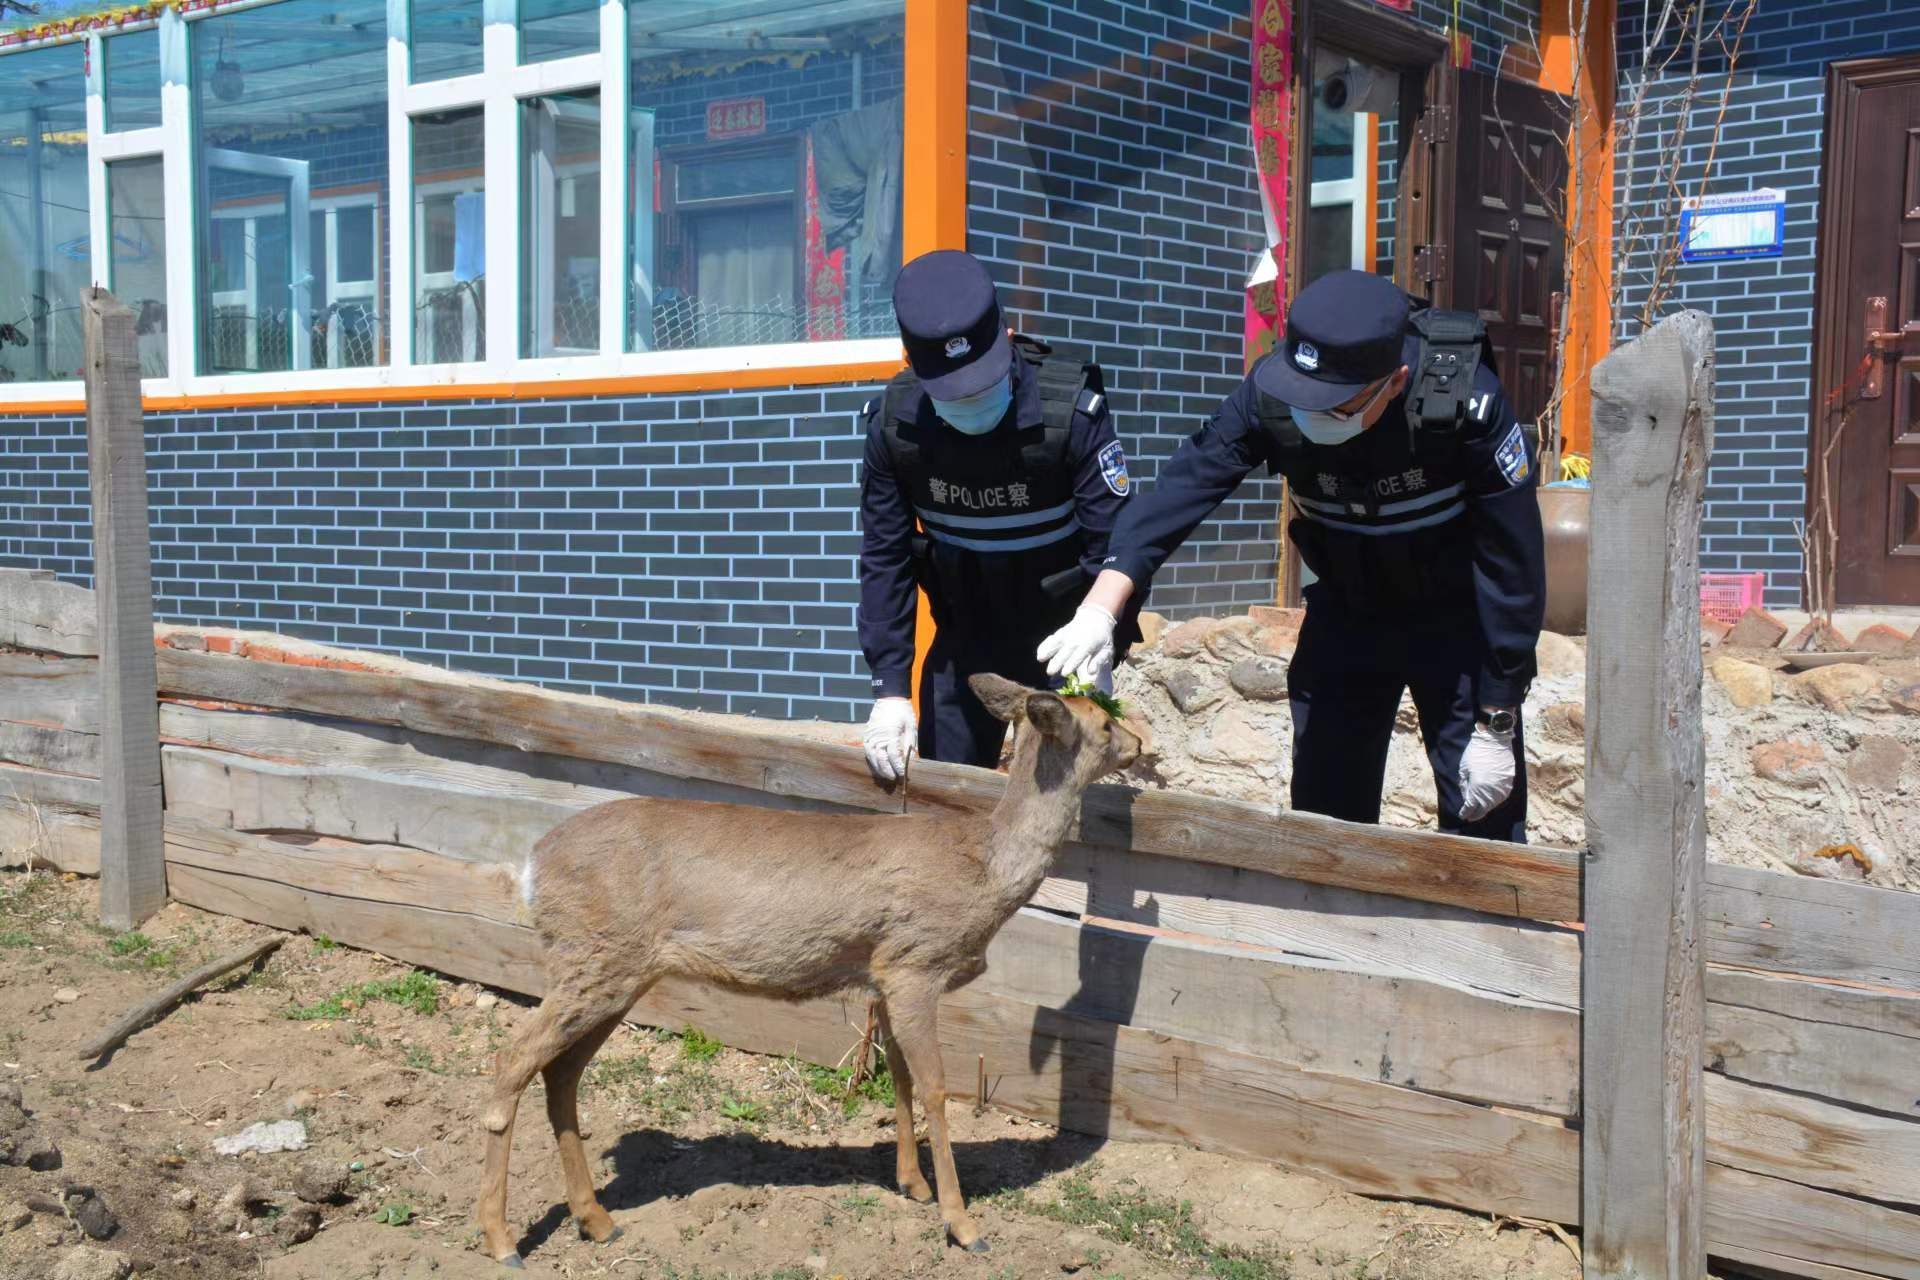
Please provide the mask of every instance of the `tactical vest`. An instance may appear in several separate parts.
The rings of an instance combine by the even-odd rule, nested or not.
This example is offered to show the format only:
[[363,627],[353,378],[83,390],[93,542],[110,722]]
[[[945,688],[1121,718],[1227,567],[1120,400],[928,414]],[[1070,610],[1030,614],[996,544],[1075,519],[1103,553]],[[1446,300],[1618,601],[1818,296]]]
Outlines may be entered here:
[[1293,421],[1289,405],[1263,393],[1258,394],[1258,425],[1268,441],[1271,473],[1285,476],[1296,515],[1289,527],[1307,565],[1355,612],[1374,613],[1470,595],[1470,554],[1466,530],[1466,480],[1461,439],[1471,413],[1474,381],[1479,366],[1496,367],[1484,325],[1475,313],[1437,310],[1417,301],[1410,325],[1422,340],[1405,395],[1406,436],[1368,438],[1391,427],[1384,420],[1349,446],[1315,446]]
[[1029,339],[1015,338],[1015,354],[1038,385],[1042,422],[1027,428],[1009,422],[982,436],[966,436],[940,423],[928,398],[920,396],[917,414],[908,409],[917,382],[909,369],[893,378],[882,401],[883,435],[900,485],[925,530],[915,545],[924,572],[933,551],[987,554],[1037,553],[1044,573],[1061,573],[1077,564],[1083,537],[1075,514],[1074,475],[1067,455],[1075,414],[1098,415],[1105,392],[1099,366],[1052,356],[1049,346]]

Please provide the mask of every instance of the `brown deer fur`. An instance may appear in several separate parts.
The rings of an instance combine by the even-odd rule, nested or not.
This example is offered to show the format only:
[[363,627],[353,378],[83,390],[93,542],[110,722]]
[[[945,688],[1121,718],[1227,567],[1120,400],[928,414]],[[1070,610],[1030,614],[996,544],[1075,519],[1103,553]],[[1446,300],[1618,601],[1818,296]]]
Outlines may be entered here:
[[538,842],[522,878],[542,943],[548,989],[541,1006],[498,1058],[493,1094],[482,1120],[489,1134],[478,1216],[491,1257],[518,1266],[517,1246],[506,1225],[508,1155],[519,1097],[536,1072],[543,1072],[572,1213],[586,1237],[605,1243],[617,1230],[596,1198],[578,1130],[576,1089],[586,1065],[636,1000],[665,974],[686,975],[733,990],[797,1000],[862,986],[878,995],[887,1061],[897,1088],[897,1180],[903,1192],[923,1202],[933,1198],[920,1167],[912,1117],[913,1088],[922,1090],[943,1220],[961,1246],[985,1249],[957,1182],[944,1114],[946,1097],[937,1027],[939,997],[982,973],[992,935],[1037,889],[1075,818],[1086,785],[1135,761],[1148,747],[1145,727],[1113,719],[1089,701],[1025,688],[996,675],[975,675],[969,683],[988,709],[1017,728],[1006,793],[989,816],[768,813],[765,809],[673,799],[639,798],[604,803],[565,822]]

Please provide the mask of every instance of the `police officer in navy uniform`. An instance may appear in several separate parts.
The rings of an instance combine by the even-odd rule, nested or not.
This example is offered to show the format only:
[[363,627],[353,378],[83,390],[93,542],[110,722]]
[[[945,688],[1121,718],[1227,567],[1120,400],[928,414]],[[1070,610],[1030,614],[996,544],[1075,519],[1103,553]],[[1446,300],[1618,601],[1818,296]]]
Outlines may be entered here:
[[1041,645],[1050,670],[1076,670],[1106,653],[1114,611],[1256,466],[1287,477],[1292,509],[1289,531],[1315,581],[1306,590],[1306,618],[1288,677],[1294,730],[1293,807],[1353,821],[1377,822],[1389,743],[1402,693],[1410,688],[1437,785],[1441,829],[1524,843],[1527,799],[1520,711],[1532,677],[1545,596],[1544,543],[1538,506],[1536,443],[1508,406],[1477,316],[1429,309],[1380,276],[1340,271],[1309,284],[1290,308],[1284,344],[1262,359],[1206,425],[1170,458],[1152,489],[1128,507],[1114,533],[1105,569],[1074,620]]
[[[983,708],[966,682],[970,674],[989,671],[1038,688],[1049,683],[1035,652],[1038,641],[1068,620],[1107,555],[1109,535],[1131,489],[1122,447],[1115,437],[1097,367],[1055,358],[1040,344],[1012,336],[1003,321],[992,279],[982,264],[962,251],[937,251],[907,263],[896,280],[894,302],[909,365],[866,410],[859,635],[876,696],[865,737],[868,764],[883,781],[902,777],[915,746],[924,758],[992,766],[999,758],[1007,726]],[[919,718],[909,698],[915,654],[916,585],[927,590],[936,631],[923,673]],[[1111,656],[1086,665],[1088,678],[1110,686]],[[1136,609],[1121,630],[1129,638]]]

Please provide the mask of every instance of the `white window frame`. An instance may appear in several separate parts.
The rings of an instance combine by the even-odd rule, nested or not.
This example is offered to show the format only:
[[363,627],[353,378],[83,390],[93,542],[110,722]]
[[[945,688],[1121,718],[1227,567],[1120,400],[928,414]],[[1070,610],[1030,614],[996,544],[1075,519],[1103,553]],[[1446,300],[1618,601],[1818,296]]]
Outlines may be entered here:
[[[520,63],[519,0],[483,0],[483,71],[475,75],[412,83],[409,0],[388,0],[389,189],[386,214],[387,364],[315,370],[306,343],[293,341],[292,372],[199,374],[198,237],[188,23],[281,2],[277,0],[231,0],[189,13],[166,7],[153,19],[19,47],[84,40],[89,44],[88,137],[90,240],[96,281],[105,278],[110,260],[106,164],[113,160],[159,155],[164,163],[169,375],[143,381],[147,397],[193,400],[285,392],[357,392],[508,383],[525,389],[547,383],[661,378],[896,362],[902,356],[897,339],[851,339],[670,351],[628,350],[633,297],[650,298],[653,284],[631,251],[633,239],[653,232],[624,200],[632,168],[644,165],[632,186],[650,205],[652,136],[629,119],[628,16],[626,0],[600,0],[600,50],[546,62]],[[519,103],[530,96],[597,89],[601,108],[600,184],[599,345],[591,354],[521,358]],[[486,359],[479,361],[416,363],[419,322],[414,312],[415,254],[411,119],[416,115],[458,107],[482,107],[485,133],[483,185],[486,193]],[[156,128],[106,133],[102,40],[157,26],[161,48],[162,124]],[[72,382],[15,382],[0,390],[0,404],[69,403],[75,393]],[[291,238],[302,261],[309,223],[292,218]],[[293,296],[299,314],[309,314],[309,293],[297,283]]]
[[[419,271],[417,277],[404,292],[411,320],[413,351],[420,352],[421,343],[432,322],[431,314],[417,311],[419,292],[451,288],[458,283],[454,269],[443,272]],[[472,293],[461,296],[463,364],[474,362],[480,348],[479,333],[480,312]],[[410,216],[425,199],[446,195],[457,196],[472,193],[477,189],[469,180],[453,179],[447,181],[416,186],[409,199]],[[425,228],[415,223],[412,234],[412,263],[416,270],[425,256]],[[393,300],[398,303],[403,291],[397,287],[393,293]],[[486,176],[482,173],[478,190],[484,194]]]
[[1369,230],[1368,217],[1378,217],[1378,210],[1364,208],[1368,185],[1367,176],[1377,166],[1375,117],[1369,113],[1354,113],[1354,172],[1350,178],[1315,181],[1310,184],[1309,208],[1335,207],[1346,204],[1350,209],[1350,268],[1372,272],[1374,266],[1368,259]]

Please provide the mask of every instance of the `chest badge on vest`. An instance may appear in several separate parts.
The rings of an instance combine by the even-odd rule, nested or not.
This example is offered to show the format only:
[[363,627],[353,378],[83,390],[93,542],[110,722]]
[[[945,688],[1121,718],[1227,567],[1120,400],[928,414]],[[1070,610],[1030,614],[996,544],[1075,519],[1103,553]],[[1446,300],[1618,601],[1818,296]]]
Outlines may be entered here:
[[1113,441],[1102,448],[1098,455],[1102,479],[1111,492],[1118,497],[1126,497],[1130,491],[1130,480],[1122,447],[1118,441]]
[[1497,451],[1495,456],[1496,464],[1511,486],[1517,486],[1526,481],[1530,473],[1530,464],[1522,425],[1516,424]]

